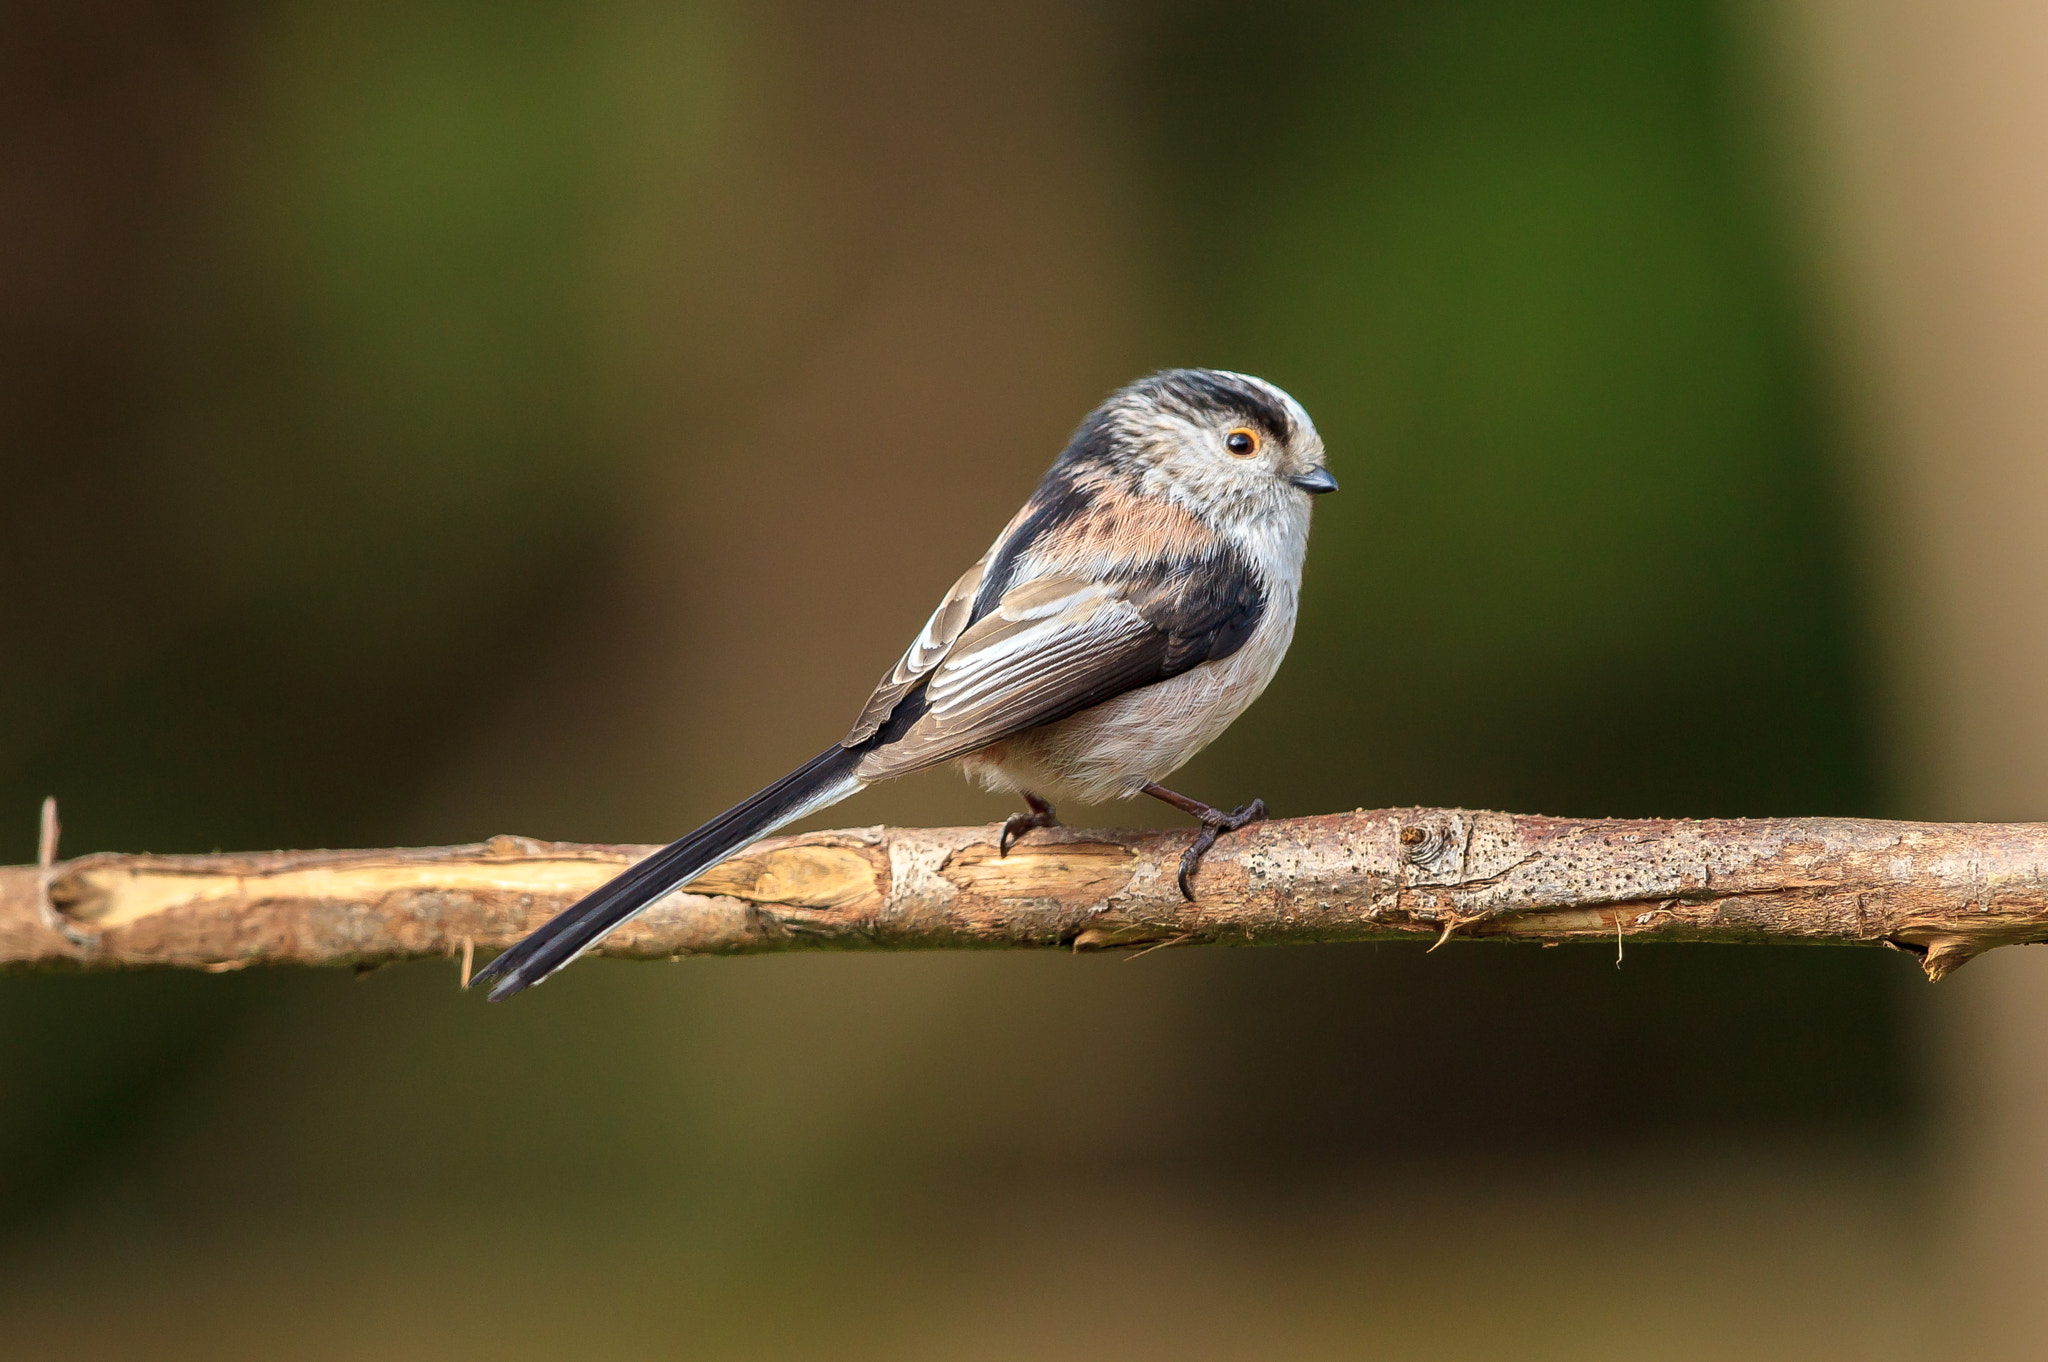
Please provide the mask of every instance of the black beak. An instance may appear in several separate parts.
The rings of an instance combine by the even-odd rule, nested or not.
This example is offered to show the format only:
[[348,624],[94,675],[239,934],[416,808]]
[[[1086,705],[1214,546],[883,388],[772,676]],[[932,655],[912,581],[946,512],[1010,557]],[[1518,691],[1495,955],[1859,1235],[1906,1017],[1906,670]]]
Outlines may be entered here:
[[1338,490],[1339,484],[1326,469],[1318,468],[1288,479],[1294,486],[1315,495],[1320,495]]

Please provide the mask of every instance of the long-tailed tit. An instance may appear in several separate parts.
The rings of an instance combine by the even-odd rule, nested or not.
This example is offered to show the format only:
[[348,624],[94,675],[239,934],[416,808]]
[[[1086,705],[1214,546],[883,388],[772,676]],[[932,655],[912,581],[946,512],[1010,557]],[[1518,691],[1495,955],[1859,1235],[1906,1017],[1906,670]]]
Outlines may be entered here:
[[1201,857],[1218,836],[1266,816],[1259,800],[1227,813],[1157,785],[1214,739],[1262,692],[1277,670],[1292,637],[1313,497],[1337,489],[1311,419],[1293,398],[1264,380],[1226,371],[1189,369],[1157,373],[1119,391],[1086,419],[1022,510],[954,586],[843,739],[788,775],[630,868],[532,933],[476,974],[499,1000],[544,979],[663,895],[795,819],[837,803],[876,781],[951,762],[992,789],[1020,793],[1031,811],[1011,816],[999,834],[999,854],[1029,829],[1057,826],[1049,795],[1094,800],[1148,793],[1196,817],[1203,827],[1181,862],[1179,884],[1188,899]]

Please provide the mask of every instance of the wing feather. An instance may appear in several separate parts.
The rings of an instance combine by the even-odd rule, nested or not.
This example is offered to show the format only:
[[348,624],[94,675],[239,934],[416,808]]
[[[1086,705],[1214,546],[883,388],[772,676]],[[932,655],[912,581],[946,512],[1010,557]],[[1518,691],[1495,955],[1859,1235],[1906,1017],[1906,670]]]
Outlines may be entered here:
[[975,596],[979,592],[989,555],[985,554],[954,584],[902,658],[878,686],[840,746],[848,748],[860,745],[881,728],[902,698],[923,681],[945,656],[968,624]]
[[988,583],[990,564],[1006,554],[1013,559],[1020,546],[1018,542],[1044,527],[1044,488],[1021,509],[986,552],[953,585],[901,659],[878,686],[840,746],[850,748],[860,745],[879,731],[899,703],[931,674],[974,620],[975,604]]
[[1042,578],[1012,590],[991,613],[965,631],[929,679],[924,696],[929,710],[900,740],[869,755],[859,768],[863,779],[881,779],[939,764],[1031,727],[1055,721],[1161,677],[1170,635],[1146,619],[1139,606],[1114,585]]

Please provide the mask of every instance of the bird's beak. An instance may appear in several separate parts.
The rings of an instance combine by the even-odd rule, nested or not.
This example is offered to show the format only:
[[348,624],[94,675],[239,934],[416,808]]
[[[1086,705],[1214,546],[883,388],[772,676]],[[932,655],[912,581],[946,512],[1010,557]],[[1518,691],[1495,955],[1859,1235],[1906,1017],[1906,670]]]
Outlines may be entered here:
[[1296,487],[1315,495],[1338,491],[1339,484],[1326,469],[1317,468],[1292,477],[1288,480]]

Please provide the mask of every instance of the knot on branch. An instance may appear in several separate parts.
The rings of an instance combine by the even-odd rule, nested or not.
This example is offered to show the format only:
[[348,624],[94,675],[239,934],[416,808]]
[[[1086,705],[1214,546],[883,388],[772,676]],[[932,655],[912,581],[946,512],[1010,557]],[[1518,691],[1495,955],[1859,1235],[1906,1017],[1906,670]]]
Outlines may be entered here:
[[1441,859],[1450,846],[1452,838],[1452,829],[1448,820],[1430,820],[1407,822],[1398,834],[1404,861],[1411,865],[1422,867],[1430,866]]

